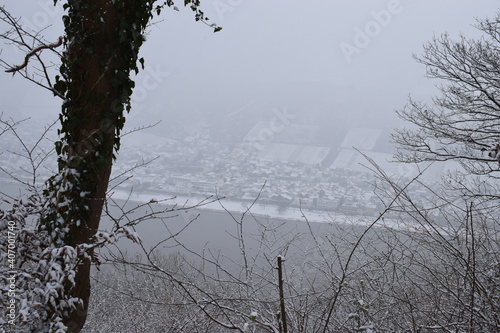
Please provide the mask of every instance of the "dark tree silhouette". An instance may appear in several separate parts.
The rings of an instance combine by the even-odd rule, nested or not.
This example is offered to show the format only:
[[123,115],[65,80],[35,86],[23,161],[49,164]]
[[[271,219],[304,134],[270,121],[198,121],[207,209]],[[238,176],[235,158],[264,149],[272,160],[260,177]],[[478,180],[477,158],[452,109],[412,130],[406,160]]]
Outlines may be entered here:
[[483,33],[480,38],[473,39],[462,36],[456,41],[447,34],[435,38],[424,47],[423,55],[414,58],[427,67],[427,77],[440,81],[439,89],[441,94],[433,99],[433,105],[411,100],[406,107],[398,112],[399,117],[417,127],[396,130],[393,139],[400,149],[398,159],[405,162],[440,161],[456,161],[463,167],[466,174],[498,178],[500,169],[500,156],[496,150],[500,140],[500,94],[499,90],[500,78],[500,13],[495,18],[478,21],[476,28]]
[[[59,116],[61,127],[59,131],[60,140],[55,144],[58,160],[58,172],[48,180],[41,199],[32,207],[43,207],[36,212],[39,218],[35,236],[39,241],[37,248],[41,254],[37,262],[51,262],[51,266],[39,265],[41,281],[53,286],[42,305],[45,312],[38,327],[32,325],[31,331],[61,331],[79,332],[85,323],[90,293],[89,275],[94,248],[99,241],[97,234],[114,159],[120,147],[120,134],[125,122],[125,114],[131,110],[130,99],[134,86],[130,73],[139,71],[139,65],[144,66],[144,59],[138,57],[138,53],[145,40],[144,31],[154,15],[159,15],[164,8],[169,7],[178,10],[173,1],[135,0],[63,0],[63,7],[66,12],[63,17],[64,33],[57,43],[46,43],[38,33],[25,30],[17,19],[2,7],[2,21],[11,27],[1,37],[27,53],[21,65],[9,65],[3,61],[6,72],[20,75],[46,88],[63,99],[62,109]],[[41,50],[52,50],[59,56],[60,62],[59,72],[54,79],[40,55]],[[183,4],[193,10],[196,20],[208,24],[198,0],[186,0]],[[30,75],[31,61],[36,62],[43,70],[38,70],[39,80]],[[23,220],[18,211],[13,210],[8,214],[2,214],[2,218],[12,220],[16,217]],[[221,29],[215,25],[209,25],[216,31]],[[56,50],[62,44],[62,53]]]

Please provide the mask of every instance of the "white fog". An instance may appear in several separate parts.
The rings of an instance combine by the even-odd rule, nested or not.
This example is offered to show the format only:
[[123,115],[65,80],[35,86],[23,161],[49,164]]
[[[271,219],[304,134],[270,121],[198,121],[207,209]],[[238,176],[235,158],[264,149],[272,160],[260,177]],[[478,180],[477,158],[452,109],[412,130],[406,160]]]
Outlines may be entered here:
[[[65,332],[264,332],[281,333],[292,332],[495,332],[499,327],[498,310],[498,215],[484,213],[498,206],[498,133],[494,117],[486,128],[494,128],[470,147],[464,136],[448,137],[430,125],[413,146],[409,132],[425,122],[402,120],[397,111],[424,115],[438,101],[440,86],[461,80],[431,79],[425,64],[419,63],[427,45],[447,34],[452,41],[485,38],[477,26],[482,19],[498,20],[498,1],[362,0],[358,1],[202,0],[200,7],[208,21],[196,21],[194,12],[180,2],[152,17],[143,33],[139,57],[144,59],[144,68],[130,74],[135,85],[108,185],[98,232],[93,235],[91,248],[90,301],[78,328],[38,298],[22,295],[29,287],[16,285],[18,310],[10,312],[19,327],[2,317],[0,325],[5,332],[45,332]],[[29,56],[6,37],[9,25],[4,12],[0,30],[2,67],[7,70],[30,60],[26,69],[1,74],[0,116],[0,191],[2,220],[14,220],[17,198],[26,204],[30,193],[47,198],[43,185],[48,179],[60,180],[55,143],[63,132],[62,99],[43,87],[46,77],[56,82],[64,48],[75,42],[40,49]],[[65,34],[63,1],[41,0],[6,0],[0,6],[47,45]],[[396,162],[396,141],[404,143],[423,163]],[[498,80],[498,30],[491,46],[493,81]],[[417,153],[433,152],[435,142],[455,144],[458,148],[435,154],[427,160]],[[26,213],[22,219],[35,226],[51,205],[47,202],[40,211]],[[497,99],[498,84],[477,94],[473,83],[468,95]],[[284,257],[285,279],[278,282],[276,260]],[[41,58],[48,76],[41,79],[38,62]],[[482,233],[471,231],[473,217]],[[487,245],[478,250],[472,240]],[[434,295],[445,289],[441,302]],[[478,178],[459,178],[469,172]],[[91,193],[81,189],[81,199]],[[16,264],[24,265],[17,252]],[[214,23],[223,29],[214,33]],[[498,113],[498,103],[490,108]],[[478,131],[463,125],[475,135]]]

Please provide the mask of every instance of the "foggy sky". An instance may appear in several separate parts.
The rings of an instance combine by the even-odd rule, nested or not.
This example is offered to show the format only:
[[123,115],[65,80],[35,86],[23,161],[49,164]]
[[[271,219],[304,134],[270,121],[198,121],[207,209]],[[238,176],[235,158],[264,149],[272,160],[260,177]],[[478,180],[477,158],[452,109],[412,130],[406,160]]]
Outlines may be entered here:
[[[174,120],[183,117],[209,120],[254,118],[275,108],[287,108],[304,119],[325,117],[380,124],[394,120],[394,109],[403,107],[409,94],[418,99],[428,99],[435,91],[434,82],[425,78],[425,68],[412,58],[412,54],[421,54],[423,43],[445,32],[457,37],[460,32],[467,36],[474,36],[478,34],[472,26],[477,18],[493,17],[498,7],[498,1],[490,0],[472,1],[388,0],[338,1],[314,0],[303,1],[279,0],[202,0],[204,11],[211,20],[224,28],[215,35],[210,27],[194,21],[193,13],[179,4],[180,11],[166,10],[148,30],[146,42],[141,52],[146,61],[146,69],[136,78],[137,90],[133,99],[135,108],[129,118]],[[0,112],[28,116],[49,115],[55,118],[60,109],[60,101],[16,75],[3,74],[0,79],[3,87]],[[21,16],[36,28],[47,22],[54,25],[46,30],[47,41],[55,41],[62,32],[60,17],[62,10],[56,10],[51,7],[52,0],[7,0],[4,5],[17,17]],[[23,55],[14,53],[10,47],[4,47],[2,56],[22,62]]]

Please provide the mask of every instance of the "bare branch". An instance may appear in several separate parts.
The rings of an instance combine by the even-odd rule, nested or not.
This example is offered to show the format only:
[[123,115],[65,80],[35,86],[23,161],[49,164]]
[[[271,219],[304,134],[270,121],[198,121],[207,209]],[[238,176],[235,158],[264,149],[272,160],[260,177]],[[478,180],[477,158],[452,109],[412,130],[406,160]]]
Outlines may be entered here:
[[44,49],[50,49],[52,50],[62,45],[63,39],[60,35],[57,42],[46,45],[41,45],[34,49],[26,55],[23,64],[5,70],[5,72],[10,73],[14,73],[26,67],[30,58],[35,55],[40,51]]

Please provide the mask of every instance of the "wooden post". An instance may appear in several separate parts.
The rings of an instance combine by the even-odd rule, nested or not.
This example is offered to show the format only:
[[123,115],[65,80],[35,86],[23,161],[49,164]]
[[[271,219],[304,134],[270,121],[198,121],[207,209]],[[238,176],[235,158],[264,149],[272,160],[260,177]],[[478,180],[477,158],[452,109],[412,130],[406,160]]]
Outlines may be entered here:
[[281,318],[280,326],[282,326],[283,332],[283,333],[287,333],[286,314],[285,305],[284,294],[283,285],[283,281],[282,262],[284,261],[282,257],[278,255],[278,281],[279,285],[280,305],[281,312],[280,315],[280,320]]

